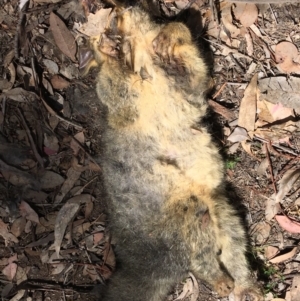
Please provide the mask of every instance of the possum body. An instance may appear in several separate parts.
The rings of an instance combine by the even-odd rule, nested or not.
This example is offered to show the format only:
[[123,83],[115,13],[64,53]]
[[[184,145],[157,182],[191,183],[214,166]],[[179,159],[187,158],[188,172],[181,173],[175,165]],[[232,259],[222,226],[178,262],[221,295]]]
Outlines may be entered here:
[[199,126],[199,121],[206,115],[207,105],[205,95],[208,85],[207,67],[186,26],[181,23],[173,22],[163,25],[154,23],[147,13],[137,6],[126,10],[117,10],[115,34],[122,39],[120,44],[122,59],[117,58],[115,50],[107,51],[109,47],[115,45],[113,39],[104,35],[90,40],[96,64],[101,67],[97,80],[97,95],[107,111],[107,124],[102,138],[103,150],[101,162],[105,187],[107,192],[110,230],[116,243],[117,270],[103,290],[102,301],[155,301],[164,300],[173,287],[191,272],[197,277],[209,283],[220,296],[227,296],[233,291],[237,301],[249,296],[255,301],[263,300],[261,293],[251,278],[245,256],[246,239],[242,224],[234,209],[229,204],[223,187],[224,180],[222,159],[205,126]]

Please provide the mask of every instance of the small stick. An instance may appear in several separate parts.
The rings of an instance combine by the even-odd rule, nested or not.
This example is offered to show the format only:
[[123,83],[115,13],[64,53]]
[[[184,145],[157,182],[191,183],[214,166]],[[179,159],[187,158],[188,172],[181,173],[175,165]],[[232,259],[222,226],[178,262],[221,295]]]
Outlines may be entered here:
[[17,110],[18,114],[21,119],[23,125],[26,131],[26,133],[30,142],[31,147],[35,156],[37,160],[41,166],[43,168],[44,168],[44,164],[43,160],[38,152],[34,142],[31,134],[30,131],[29,127],[28,127],[24,117],[19,108],[17,108]]
[[267,158],[269,165],[270,173],[272,181],[275,194],[277,194],[277,190],[274,178],[274,176],[272,167],[272,163],[269,155],[268,144],[270,144],[270,142],[266,143],[265,142],[264,146]]
[[223,84],[220,88],[212,97],[214,100],[218,95],[219,97],[219,95],[223,90],[225,87],[227,83],[226,81],[224,84],[223,82]]

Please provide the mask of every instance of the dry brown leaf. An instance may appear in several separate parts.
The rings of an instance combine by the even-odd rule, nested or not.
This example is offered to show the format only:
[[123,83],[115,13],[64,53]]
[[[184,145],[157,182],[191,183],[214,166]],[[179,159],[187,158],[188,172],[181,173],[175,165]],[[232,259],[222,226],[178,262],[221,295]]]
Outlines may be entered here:
[[214,111],[222,116],[229,121],[235,119],[235,115],[234,112],[231,111],[225,107],[221,105],[213,100],[209,99],[208,102],[210,106]]
[[56,44],[61,51],[74,62],[76,61],[76,56],[75,58],[76,50],[76,43],[74,38],[64,23],[55,13],[51,12],[50,15],[49,22],[50,20],[50,27]]
[[35,93],[28,91],[24,90],[23,88],[17,87],[1,94],[0,99],[2,99],[4,95],[5,96],[10,99],[16,101],[20,102],[33,101],[37,99],[37,95]]
[[300,174],[300,169],[290,169],[292,170],[288,170],[283,176],[279,182],[279,189],[275,200],[277,203],[281,202],[293,186],[297,179],[299,178]]
[[78,170],[73,167],[70,167],[67,173],[67,178],[64,182],[60,190],[60,191],[61,192],[56,195],[54,203],[57,204],[61,202],[67,193],[71,190],[78,179],[79,179],[82,172],[81,170]]
[[199,287],[198,283],[196,279],[192,273],[189,273],[190,277],[191,278],[187,278],[184,284],[182,293],[173,301],[180,300],[182,300],[186,298],[190,297],[190,301],[195,301],[198,299],[199,293]]
[[79,25],[77,22],[77,30],[83,33],[88,36],[98,36],[105,31],[109,21],[109,17],[111,13],[112,9],[108,8],[109,9],[101,9],[96,12],[96,14],[91,14],[87,17],[88,21],[80,26]]
[[18,261],[17,254],[16,254],[8,258],[4,258],[6,262],[5,264],[6,266],[2,271],[3,275],[5,275],[6,276],[8,280],[12,281],[16,274],[17,269],[17,265],[18,264],[14,263]]
[[265,175],[265,173],[269,165],[269,163],[268,158],[264,158],[260,163],[257,169],[256,168],[257,175],[261,176]]
[[300,291],[300,276],[298,275],[294,275],[292,283],[290,290],[291,297],[291,301],[299,301]]
[[99,233],[94,233],[93,236],[93,242],[94,246],[100,245],[98,244],[103,240],[104,236],[104,232],[97,232]]
[[[267,129],[266,124],[262,124],[259,120],[255,123],[257,127],[253,134],[256,136],[266,140],[269,141],[286,144],[290,145],[290,138],[292,137],[293,133],[294,132],[298,130],[298,124],[292,121],[289,121],[285,123],[281,123],[275,124],[268,128]],[[265,126],[264,128],[260,126]]]
[[244,128],[237,126],[234,130],[229,136],[227,139],[229,141],[234,143],[236,142],[240,142],[245,141],[248,137],[247,131]]
[[295,116],[294,111],[292,108],[287,108],[285,107],[280,103],[275,104],[263,99],[264,100],[258,100],[257,102],[257,106],[259,111],[258,116],[260,120],[265,121],[269,123],[272,123],[278,120],[286,119],[286,118]]
[[240,29],[233,24],[232,11],[231,12],[232,4],[233,3],[224,3],[224,6],[223,6],[221,11],[222,21],[223,24],[230,36],[228,37],[230,38],[228,39],[237,37],[240,33]]
[[51,274],[54,275],[60,274],[64,269],[66,265],[60,261],[58,260],[64,258],[55,252],[50,256],[50,257],[48,263],[52,264],[53,270],[52,268]]
[[17,238],[12,234],[8,232],[8,225],[3,222],[1,218],[0,219],[0,236],[2,236],[4,238],[6,246],[9,242],[13,242],[17,243],[19,242]]
[[270,197],[269,197],[266,203],[265,216],[267,221],[268,221],[272,220],[274,216],[278,213],[280,209],[280,205],[279,204],[275,202],[275,196],[274,194]]
[[68,87],[69,87],[70,83],[70,82],[65,79],[61,76],[57,75],[54,75],[51,79],[51,83],[54,89],[61,90],[59,89],[64,89]]
[[80,207],[80,203],[73,203],[68,201],[60,210],[57,216],[55,225],[54,234],[55,239],[54,242],[53,247],[56,252],[58,258],[59,254],[61,245],[65,232],[66,229],[69,223],[74,217],[75,215],[78,211]]
[[42,60],[47,69],[48,72],[52,74],[57,74],[59,72],[59,68],[57,64],[53,61],[49,59],[44,59]]
[[103,281],[101,277],[99,276],[97,271],[95,267],[89,264],[85,265],[84,264],[83,273],[84,276],[88,275],[94,282],[99,281]]
[[246,27],[249,27],[257,20],[258,16],[258,10],[256,5],[252,3],[236,3],[233,12],[237,20],[239,20],[242,25]]
[[39,218],[36,212],[32,209],[28,203],[22,200],[19,206],[20,214],[28,220],[32,221],[38,224],[39,224]]
[[21,235],[25,228],[26,223],[26,219],[23,217],[19,217],[21,218],[17,218],[13,223],[11,227],[11,232],[14,236],[19,237]]
[[251,143],[247,143],[247,141],[242,141],[241,144],[243,148],[246,152],[247,153],[252,157],[256,159],[257,159],[253,153],[251,149]]
[[17,254],[14,255],[7,259],[8,263],[8,264],[2,271],[3,275],[5,275],[6,276],[8,280],[12,281],[14,278],[16,274],[18,266],[17,265],[15,262],[18,261]]
[[300,101],[299,103],[300,95],[300,78],[293,76],[288,77],[284,76],[276,76],[278,77],[273,77],[261,79],[259,81],[260,99],[265,99],[274,104],[281,103],[285,107],[294,109],[297,114],[300,115]]
[[257,82],[258,76],[256,73],[251,80],[249,84],[245,90],[243,99],[241,101],[239,114],[238,123],[239,126],[246,129],[248,131],[253,131],[255,127],[256,108],[257,98]]
[[47,169],[43,175],[42,175],[40,180],[42,189],[49,189],[54,188],[61,185],[65,180],[62,176],[52,171],[48,170]]
[[[271,300],[269,301],[286,301],[286,299],[278,298],[276,298]],[[295,299],[295,301],[296,301],[296,300]]]
[[60,210],[57,216],[55,224],[54,234],[55,240],[53,245],[52,248],[54,248],[57,254],[59,256],[60,248],[63,239],[66,228],[70,221],[73,219],[80,207],[80,204],[84,204],[83,203],[87,204],[94,201],[94,197],[88,194],[83,194],[70,198],[64,205]]
[[274,257],[280,252],[279,249],[279,248],[271,246],[267,246],[266,248],[265,246],[265,257],[268,259],[270,259]]
[[27,185],[33,188],[38,190],[40,188],[40,184],[36,178],[36,177],[24,171],[22,171],[12,166],[7,165],[5,162],[0,159],[0,171],[5,179],[13,185],[16,186],[27,186]]
[[71,147],[73,151],[75,156],[77,156],[80,149],[81,149],[80,144],[84,145],[83,144],[85,143],[85,139],[84,132],[82,131],[75,134],[70,143],[70,147]]
[[294,247],[292,250],[287,253],[286,253],[282,255],[280,255],[274,258],[269,260],[269,262],[275,264],[275,263],[279,263],[287,260],[293,257],[297,252],[297,247]]
[[291,220],[286,216],[284,216],[276,215],[275,217],[280,226],[285,230],[291,233],[300,233],[300,223],[294,222]]
[[295,60],[297,59],[298,55],[298,49],[293,43],[285,41],[276,45],[275,51],[275,55],[276,61],[278,64],[277,66],[280,71],[287,73],[300,73],[300,64],[296,63]]
[[[116,262],[115,256],[112,248],[109,242],[106,242],[103,253],[103,261],[104,263],[102,268],[103,268],[101,275],[102,275],[104,279],[106,279],[110,278],[111,275],[115,268]],[[106,269],[104,268],[105,266],[106,268]]]

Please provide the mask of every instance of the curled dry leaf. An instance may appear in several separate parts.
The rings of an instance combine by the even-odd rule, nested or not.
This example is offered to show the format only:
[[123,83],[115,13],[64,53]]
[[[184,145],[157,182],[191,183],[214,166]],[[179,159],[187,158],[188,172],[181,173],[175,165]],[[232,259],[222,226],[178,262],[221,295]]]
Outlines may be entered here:
[[10,281],[12,281],[15,276],[17,269],[17,264],[15,263],[11,263],[5,267],[2,271],[2,274]]
[[71,147],[73,151],[75,156],[77,156],[80,149],[81,149],[80,144],[84,145],[83,144],[85,143],[85,139],[84,132],[82,131],[75,134],[70,143],[70,147]]
[[299,178],[300,174],[300,169],[293,169],[289,170],[284,174],[282,178],[279,182],[279,190],[276,196],[276,199],[275,199],[277,203],[281,202],[293,186],[297,179]]
[[275,104],[263,99],[264,100],[258,100],[257,103],[258,113],[258,117],[261,121],[265,121],[269,123],[272,123],[278,120],[286,119],[286,118],[295,116],[294,111],[292,108],[288,108],[283,106],[280,102]]
[[1,100],[1,97],[5,96],[10,99],[18,102],[35,101],[33,100],[37,99],[37,95],[35,93],[28,91],[27,91],[22,88],[18,87],[10,90],[6,92],[3,92],[0,98]]
[[287,260],[292,258],[297,252],[297,247],[294,247],[292,250],[282,255],[280,255],[274,258],[269,260],[269,262],[274,264],[275,263],[279,263]]
[[54,275],[60,274],[64,269],[65,268],[65,264],[60,261],[60,260],[64,258],[58,254],[54,252],[50,257],[48,263],[52,264],[53,269],[52,270],[51,274]]
[[67,174],[67,178],[64,182],[60,190],[60,191],[61,192],[56,195],[54,203],[57,204],[61,202],[65,196],[73,187],[76,181],[79,179],[82,172],[81,170],[77,170],[73,167],[71,166],[68,171]]
[[6,276],[8,280],[12,281],[14,278],[16,274],[18,266],[17,265],[15,262],[16,261],[18,261],[17,256],[17,254],[16,254],[9,258],[8,259],[8,264],[2,271],[3,275],[5,275]]
[[50,20],[50,27],[53,34],[54,39],[57,45],[62,52],[73,61],[76,61],[76,56],[75,58],[76,50],[76,45],[75,40],[73,36],[68,29],[64,23],[55,13],[51,12],[49,22]]
[[22,200],[19,206],[19,209],[22,216],[24,217],[28,220],[32,221],[38,224],[39,224],[39,218],[36,212],[32,209],[28,203]]
[[252,3],[236,3],[233,12],[237,20],[239,20],[242,25],[246,27],[249,27],[257,20],[258,16],[258,10],[256,5]]
[[110,8],[108,9],[102,9],[98,10],[95,14],[90,13],[87,17],[88,21],[80,26],[81,25],[77,23],[78,30],[88,36],[98,36],[105,31],[105,29],[107,26],[109,22],[109,17],[111,13],[112,9]]
[[0,219],[0,236],[1,236],[5,239],[5,243],[7,246],[7,243],[12,242],[17,243],[19,242],[17,238],[12,234],[8,232],[8,225],[3,222],[1,218]]
[[275,52],[275,58],[277,63],[278,63],[277,67],[283,72],[288,73],[300,73],[300,64],[296,63],[295,60],[297,59],[298,55],[298,49],[293,43],[285,41],[276,45]]
[[248,137],[247,132],[244,128],[237,126],[227,139],[229,141],[234,143],[236,142],[240,142],[245,141]]
[[268,259],[270,259],[276,256],[279,252],[279,248],[271,246],[267,246],[265,249],[265,257]]
[[68,201],[60,210],[57,216],[55,225],[54,234],[54,238],[55,238],[53,246],[56,252],[57,256],[58,258],[59,254],[61,245],[65,232],[66,229],[69,223],[74,217],[75,215],[78,211],[80,207],[80,203],[71,203]]
[[261,79],[259,81],[260,99],[265,99],[270,102],[274,104],[281,103],[285,107],[294,109],[297,114],[300,114],[300,104],[299,100],[300,96],[300,78],[293,76],[288,77],[284,76],[279,76],[275,77],[272,77]]
[[239,115],[238,122],[238,126],[244,128],[248,131],[253,131],[255,127],[256,108],[257,106],[257,82],[258,76],[256,73],[252,78],[249,84],[245,90],[243,99],[241,101]]
[[85,265],[84,266],[83,271],[83,275],[86,276],[88,275],[94,282],[99,281],[103,281],[100,276],[99,276],[97,271],[95,267],[89,264]]
[[294,222],[291,220],[286,216],[284,216],[276,215],[275,217],[280,226],[285,230],[291,233],[300,233],[300,223]]
[[52,74],[57,74],[59,72],[59,68],[57,64],[53,61],[48,59],[43,59],[43,62],[46,67],[49,73],[50,72]]
[[233,3],[227,3],[225,2],[223,7],[222,8],[221,12],[222,22],[226,30],[224,31],[229,35],[228,37],[229,39],[237,37],[240,33],[240,29],[233,24],[232,11],[231,12],[232,4]]
[[112,247],[109,242],[106,242],[104,249],[103,256],[103,260],[104,262],[102,271],[101,275],[102,275],[104,279],[108,279],[112,274],[115,268],[116,262],[115,256],[113,251]]
[[184,284],[182,293],[173,301],[179,300],[177,301],[182,300],[190,296],[191,296],[190,300],[192,301],[196,301],[198,299],[199,293],[199,288],[198,283],[196,279],[192,273],[189,273],[190,277],[191,278],[186,279],[185,283]]

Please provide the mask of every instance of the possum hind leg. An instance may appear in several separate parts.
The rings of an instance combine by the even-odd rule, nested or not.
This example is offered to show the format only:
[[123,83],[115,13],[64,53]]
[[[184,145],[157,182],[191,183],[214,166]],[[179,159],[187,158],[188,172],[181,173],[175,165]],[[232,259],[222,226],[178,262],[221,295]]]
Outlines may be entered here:
[[219,240],[222,247],[222,254],[219,256],[222,262],[235,281],[235,288],[233,292],[235,297],[235,301],[247,301],[250,296],[252,301],[260,301],[264,300],[262,293],[259,287],[251,278],[251,274],[245,253],[246,253],[246,239],[244,230],[240,219],[235,211],[228,203],[225,197],[220,196],[216,198],[216,208],[217,218],[219,222],[220,234]]

